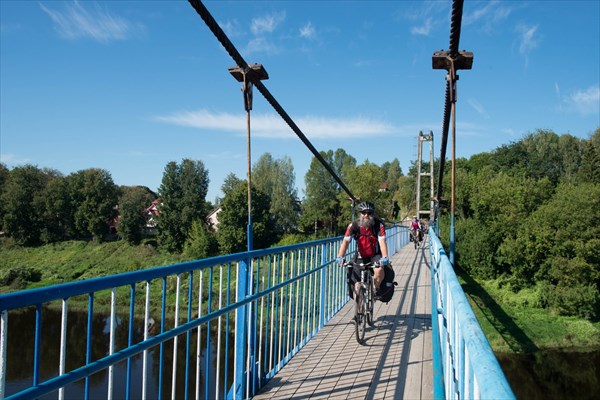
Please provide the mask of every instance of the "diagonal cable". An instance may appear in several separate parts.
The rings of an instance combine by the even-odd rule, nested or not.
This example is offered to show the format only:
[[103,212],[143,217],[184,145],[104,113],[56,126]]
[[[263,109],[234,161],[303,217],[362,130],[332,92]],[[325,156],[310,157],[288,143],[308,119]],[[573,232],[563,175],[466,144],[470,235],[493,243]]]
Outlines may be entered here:
[[187,0],[197,12],[237,65],[245,71],[247,71],[247,75],[254,85],[275,110],[283,119],[309,149],[341,187],[354,201],[356,198],[327,162],[306,137],[300,129],[264,85],[252,71],[248,64],[237,50],[205,6],[200,0]]

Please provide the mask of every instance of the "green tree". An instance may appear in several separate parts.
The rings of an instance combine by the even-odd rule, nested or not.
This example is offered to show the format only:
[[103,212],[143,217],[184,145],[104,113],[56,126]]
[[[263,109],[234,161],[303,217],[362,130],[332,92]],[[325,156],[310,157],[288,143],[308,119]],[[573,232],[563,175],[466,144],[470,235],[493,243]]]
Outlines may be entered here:
[[[585,183],[576,185],[563,184],[559,185],[553,198],[538,208],[519,231],[516,238],[508,241],[500,248],[500,252],[512,266],[513,282],[529,286],[539,284],[545,289],[540,291],[542,298],[540,302],[562,314],[578,316],[591,319],[599,316],[600,306],[600,250],[600,227],[592,221],[600,219],[600,185],[592,183]],[[575,216],[570,212],[575,210],[579,213]]]
[[[308,171],[305,176],[305,198],[302,206],[303,212],[300,220],[303,230],[316,233],[320,229],[326,228],[326,234],[330,236],[339,232],[338,225],[341,221],[340,214],[341,208],[340,199],[344,199],[343,206],[351,204],[347,199],[347,194],[343,195],[340,186],[317,158],[313,157]],[[341,149],[337,149],[335,153],[331,150],[319,153],[343,182],[346,182],[345,177],[353,168],[356,164],[356,160]]]
[[588,182],[599,184],[600,182],[600,128],[598,128],[590,138],[589,140],[582,144],[582,165],[578,174],[578,181],[583,183]]
[[[473,210],[473,219],[477,222],[465,224],[464,220],[457,220],[457,235],[456,250],[461,267],[470,272],[475,276],[485,278],[495,277],[503,273],[510,272],[511,264],[508,260],[498,255],[497,250],[505,240],[509,240],[515,237],[520,226],[524,224],[530,213],[551,196],[552,192],[552,186],[548,179],[539,180],[522,177],[514,177],[502,172],[494,175],[493,170],[484,168],[473,178],[469,202]],[[482,249],[481,254],[476,254],[478,247]]]
[[381,167],[386,178],[387,190],[394,194],[398,190],[398,180],[403,174],[399,161],[396,157],[392,162],[385,162]]
[[[377,212],[381,217],[387,217],[381,213],[385,210],[385,206],[391,198],[386,192],[380,191],[385,180],[384,171],[377,165],[366,160],[363,164],[356,166],[351,174],[347,174],[347,181],[354,195],[364,201],[368,201],[373,202],[376,206]],[[346,216],[352,218],[349,214]]]
[[252,176],[252,183],[256,188],[269,196],[270,200],[270,213],[273,220],[274,230],[279,238],[285,233],[293,232],[297,227],[300,209],[295,186],[295,177],[292,163],[290,157],[285,157],[279,160],[274,160],[269,153],[264,153],[253,167]]
[[[3,194],[5,190],[6,184],[8,181],[10,173],[9,169],[7,168],[5,164],[0,162],[0,199],[2,199]],[[0,200],[0,231],[4,230],[2,226],[5,212],[5,208],[4,203]]]
[[122,239],[133,245],[139,244],[142,238],[142,231],[146,222],[145,209],[156,199],[148,189],[140,186],[135,186],[131,187],[126,187],[122,188],[122,194],[118,200],[120,217],[117,226],[117,232]]
[[583,150],[585,147],[586,142],[579,139],[571,135],[562,135],[558,137],[558,149],[560,160],[562,166],[561,168],[562,172],[560,178],[561,182],[576,183],[579,169],[580,169],[582,164]]
[[43,242],[50,243],[68,239],[71,231],[72,233],[73,212],[71,208],[71,199],[67,179],[61,175],[57,174],[46,185],[43,191],[41,198],[40,210],[42,210],[43,226],[41,238]]
[[209,182],[208,173],[202,161],[194,161],[185,158],[180,165],[172,161],[166,165],[159,191],[161,202],[158,219],[159,237],[159,243],[166,251],[177,252],[181,251],[194,220],[203,220],[209,210],[205,199]]
[[30,246],[39,244],[40,242],[43,223],[39,207],[40,201],[40,196],[48,180],[48,173],[35,166],[29,164],[21,167],[16,167],[10,171],[9,176],[4,188],[1,201],[4,208],[3,227],[7,235],[13,238],[18,244]]
[[398,189],[397,189],[394,197],[398,199],[401,209],[405,211],[400,213],[399,219],[410,217],[409,213],[411,208],[414,209],[415,205],[415,193],[416,183],[415,178],[408,175],[403,175],[398,180]]
[[231,173],[229,173],[226,177],[221,187],[222,192],[226,195],[230,192],[234,190],[239,184],[244,182],[244,181],[238,178],[235,174]]
[[399,212],[398,205],[398,190],[400,187],[400,178],[402,175],[402,168],[400,168],[400,161],[396,158],[390,162],[386,161],[381,167],[384,175],[387,188],[387,198],[385,203],[380,204],[380,208],[390,217],[393,217],[395,212]]
[[158,238],[161,247],[171,252],[175,252],[180,248],[178,244],[183,244],[185,240],[185,236],[179,228],[180,221],[178,207],[178,201],[182,195],[182,191],[178,176],[178,164],[173,161],[168,163],[165,167],[161,184],[158,192],[161,203],[159,207],[158,224],[159,233]]
[[201,259],[217,255],[218,245],[215,234],[210,231],[207,224],[203,221],[196,220],[193,223],[187,239],[184,245],[184,249],[183,251],[186,256],[192,259]]
[[[221,254],[229,254],[247,250],[247,225],[248,221],[247,202],[247,182],[243,181],[225,195],[220,205],[222,210],[219,214],[219,222],[217,234],[217,238]],[[269,196],[253,188],[251,189],[252,203],[252,215],[253,249],[259,249],[266,248],[275,243],[269,212],[270,207],[269,200]]]
[[109,172],[105,170],[93,168],[91,169],[81,170],[73,174],[69,175],[68,179],[71,196],[71,206],[74,211],[74,224],[76,229],[79,234],[93,236],[94,240],[103,240],[105,235],[109,233],[109,222],[116,217],[116,208],[119,193],[117,185],[115,185]]

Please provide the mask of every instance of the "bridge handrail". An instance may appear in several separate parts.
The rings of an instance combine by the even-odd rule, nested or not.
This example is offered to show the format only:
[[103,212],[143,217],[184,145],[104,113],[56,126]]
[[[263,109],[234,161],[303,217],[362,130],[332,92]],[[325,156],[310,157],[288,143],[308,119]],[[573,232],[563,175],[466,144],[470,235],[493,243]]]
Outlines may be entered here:
[[[205,354],[204,388],[199,389],[200,377],[196,375],[196,395],[203,393],[205,397],[249,398],[284,366],[348,300],[344,268],[337,267],[335,260],[342,238],[336,237],[280,247],[239,253],[80,281],[0,295],[0,399],[33,398],[58,390],[60,399],[70,390],[69,384],[85,379],[84,397],[89,398],[89,376],[108,368],[109,394],[112,389],[113,368],[123,361],[127,361],[125,397],[131,398],[131,390],[139,390],[132,381],[132,357],[143,355],[142,397],[146,396],[148,356],[149,349],[160,348],[157,383],[160,399],[163,390],[163,346],[166,341],[173,340],[173,383],[176,379],[178,337],[186,338],[185,383],[184,393],[188,393],[188,382],[193,382],[193,375],[189,374],[190,335],[197,332],[196,370],[200,372],[200,350]],[[7,338],[9,334],[9,313],[34,306],[35,310],[32,377],[31,386],[6,392],[7,353]],[[67,314],[69,299],[88,295],[86,361],[70,370],[65,368],[65,354],[70,351],[67,345]],[[41,321],[47,305],[58,300],[62,302],[60,353],[56,371],[40,373],[42,348],[46,340]],[[111,290],[111,300],[109,349],[101,356],[93,360],[91,341],[95,299]],[[129,332],[127,342],[121,350],[114,350],[117,292],[118,287],[122,289],[118,300],[129,307]],[[149,332],[150,293],[162,280],[162,297],[159,332],[152,336]],[[136,293],[146,289],[142,337],[134,337],[134,319],[140,313],[136,313]],[[404,243],[404,226],[387,227],[389,254],[395,254]],[[246,295],[239,296],[234,287],[241,282],[244,269],[248,271]],[[171,282],[170,295],[176,295],[174,317],[166,302],[167,282]],[[238,314],[245,315],[239,330],[235,327],[240,321]],[[170,318],[175,325],[167,327],[164,321]],[[237,342],[228,344],[229,336],[235,336]],[[243,344],[238,341],[238,332],[242,330]],[[185,298],[187,276],[187,304],[178,297]],[[187,317],[178,315],[180,310],[187,311]],[[197,314],[192,317],[192,309],[197,306]],[[176,397],[174,384],[170,397]],[[348,252],[356,251],[353,242]],[[128,291],[129,302],[123,294]],[[225,355],[219,356],[221,347]],[[225,366],[218,364],[223,358]],[[227,379],[233,375],[233,382]]]
[[[515,399],[514,394],[476,318],[443,247],[433,227],[429,227],[429,237],[432,271],[432,319],[434,366],[434,379],[443,379],[444,398],[471,399]],[[442,376],[436,373],[436,353],[440,356]],[[434,395],[438,386],[440,382],[434,382]]]

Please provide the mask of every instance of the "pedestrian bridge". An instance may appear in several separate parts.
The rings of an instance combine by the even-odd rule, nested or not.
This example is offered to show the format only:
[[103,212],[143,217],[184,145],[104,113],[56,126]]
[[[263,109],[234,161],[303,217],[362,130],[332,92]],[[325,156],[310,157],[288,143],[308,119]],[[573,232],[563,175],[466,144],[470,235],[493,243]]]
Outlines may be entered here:
[[324,399],[433,399],[433,383],[430,258],[428,248],[414,249],[412,243],[403,247],[391,259],[396,275],[396,293],[388,304],[377,302],[375,309],[375,326],[369,329],[365,335],[366,345],[359,345],[355,339],[354,326],[351,320],[354,315],[354,301],[349,301],[290,362],[261,389],[254,399],[301,399],[305,398]]
[[[377,303],[375,327],[368,329],[364,346],[357,344],[350,319],[353,305],[346,293],[345,270],[334,263],[341,237],[270,249],[252,251],[60,285],[0,295],[1,330],[0,353],[0,398],[18,399],[33,398],[159,398],[234,399],[257,398],[515,398],[469,306],[434,230],[430,229],[425,248],[414,249],[405,226],[392,226],[387,229],[388,247],[399,284],[390,303]],[[30,323],[23,323],[19,315],[30,312]],[[56,322],[48,322],[49,313],[57,314]]]

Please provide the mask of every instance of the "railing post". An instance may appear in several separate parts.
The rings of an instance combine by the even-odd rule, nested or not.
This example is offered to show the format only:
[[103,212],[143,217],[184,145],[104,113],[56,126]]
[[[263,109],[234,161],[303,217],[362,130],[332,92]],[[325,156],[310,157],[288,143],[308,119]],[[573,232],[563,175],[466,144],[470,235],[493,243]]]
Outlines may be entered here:
[[[325,268],[321,268],[320,273],[320,291],[319,306],[320,310],[319,323],[319,329],[325,325],[325,297],[326,293],[325,289],[326,281]],[[327,255],[329,247],[329,244],[322,244],[321,265],[325,265],[327,261]]]
[[[235,338],[235,369],[233,395],[235,399],[241,399],[245,398],[245,392],[246,374],[251,371],[245,371],[246,359],[246,352],[248,340],[247,332],[248,310],[248,305],[238,308],[236,313]],[[248,287],[250,268],[250,257],[239,262],[238,266],[236,296],[236,301],[242,301],[248,294]]]

